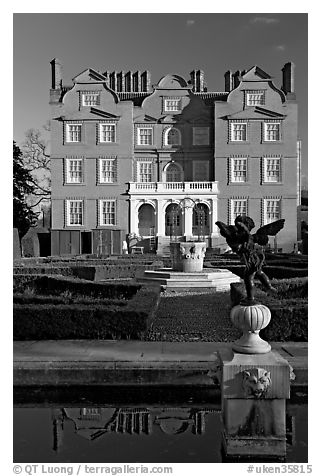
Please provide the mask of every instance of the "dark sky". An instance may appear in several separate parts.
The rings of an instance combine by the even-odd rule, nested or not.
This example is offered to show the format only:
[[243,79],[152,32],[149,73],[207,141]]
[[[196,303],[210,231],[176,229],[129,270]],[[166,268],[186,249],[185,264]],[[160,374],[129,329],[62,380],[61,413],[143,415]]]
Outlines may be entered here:
[[21,144],[26,130],[32,127],[41,128],[50,115],[48,103],[50,83],[50,72],[49,63],[55,56],[63,62],[64,84],[71,83],[72,78],[88,67],[102,71],[109,70],[150,70],[153,85],[167,73],[179,74],[188,79],[190,70],[198,68],[204,71],[209,91],[224,91],[224,74],[226,70],[248,69],[256,64],[272,76],[277,87],[281,87],[281,70],[286,62],[293,61],[296,66],[295,86],[299,108],[299,135],[303,142],[303,173],[307,174],[308,56],[308,15],[304,13],[189,13],[168,14],[164,13],[125,13],[121,14],[105,13],[25,13],[16,13],[14,17],[13,55],[14,119],[14,140]]

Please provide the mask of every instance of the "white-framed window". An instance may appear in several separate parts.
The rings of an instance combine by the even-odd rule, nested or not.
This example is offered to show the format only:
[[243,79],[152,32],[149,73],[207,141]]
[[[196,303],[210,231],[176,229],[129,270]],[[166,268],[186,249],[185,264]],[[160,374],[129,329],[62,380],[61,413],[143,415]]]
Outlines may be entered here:
[[140,161],[136,164],[138,164],[138,180],[136,181],[141,182],[152,182],[152,162],[146,162]]
[[239,182],[237,183],[247,182],[247,172],[248,174],[247,165],[247,158],[231,158],[231,163],[230,178],[231,182]]
[[174,98],[176,99],[171,98],[169,99],[164,99],[164,111],[167,112],[177,112],[181,111],[181,99]]
[[117,180],[117,162],[115,158],[100,158],[99,161],[99,183],[115,183]]
[[193,127],[193,145],[209,145],[209,127]]
[[281,140],[281,123],[279,122],[266,122],[264,123],[263,124],[263,135],[264,141],[269,142],[276,142]]
[[246,95],[246,104],[247,106],[251,106],[264,105],[265,103],[265,98],[264,91],[257,91],[253,92],[247,92]]
[[264,182],[271,183],[277,183],[281,182],[281,159],[282,158],[278,157],[269,158],[271,157],[266,157],[262,160],[264,160]]
[[76,184],[83,183],[84,179],[84,175],[83,164],[84,164],[83,159],[79,158],[67,158],[66,161],[66,183],[71,184]]
[[247,199],[232,199],[230,203],[230,224],[234,224],[235,218],[239,215],[247,215]]
[[67,123],[66,126],[66,142],[81,142],[81,132],[82,124],[80,123]]
[[146,146],[154,144],[153,143],[153,128],[151,127],[143,127],[141,128],[137,128],[137,144],[140,145]]
[[99,143],[115,143],[116,141],[116,124],[114,123],[99,123]]
[[231,125],[231,129],[230,140],[233,141],[238,142],[247,141],[247,128],[248,124],[245,122],[232,122]]
[[116,225],[116,200],[112,199],[103,199],[99,201],[99,208],[100,224],[101,226],[110,225]]
[[207,161],[202,161],[194,160],[193,163],[193,180],[196,181],[208,181],[209,179],[209,162]]
[[66,204],[67,218],[67,225],[69,226],[84,225],[83,207],[84,209],[83,200],[78,200],[73,199],[75,200],[67,200]]
[[165,133],[164,140],[165,138],[165,145],[168,146],[174,146],[181,145],[181,134],[179,130],[173,127],[166,130]]
[[264,224],[268,224],[281,218],[281,200],[279,199],[264,199]]
[[166,182],[182,182],[182,170],[178,165],[174,163],[171,163],[167,166],[166,171]]
[[95,106],[99,105],[100,101],[99,102],[100,99],[99,92],[85,92],[81,93],[81,102],[82,106]]

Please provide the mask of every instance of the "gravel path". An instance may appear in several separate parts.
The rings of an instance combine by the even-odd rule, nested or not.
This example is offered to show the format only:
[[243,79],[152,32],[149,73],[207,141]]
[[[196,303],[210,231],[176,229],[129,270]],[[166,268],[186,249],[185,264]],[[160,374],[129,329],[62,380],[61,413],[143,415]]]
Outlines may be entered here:
[[156,341],[215,341],[226,342],[233,341],[240,337],[240,331],[236,329],[230,321],[229,314],[231,307],[229,292],[216,292],[212,290],[202,290],[188,291],[166,291],[162,294],[159,306],[147,340]]

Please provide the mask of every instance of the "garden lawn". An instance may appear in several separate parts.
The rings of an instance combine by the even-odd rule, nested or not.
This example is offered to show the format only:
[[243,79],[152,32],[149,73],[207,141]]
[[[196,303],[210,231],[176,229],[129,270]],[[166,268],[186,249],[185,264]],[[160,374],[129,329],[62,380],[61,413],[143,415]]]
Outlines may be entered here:
[[197,290],[189,291],[184,290],[180,291],[166,291],[162,293],[159,306],[151,328],[148,335],[148,340],[155,341],[213,341],[228,342],[233,341],[240,337],[241,332],[235,328],[230,320],[229,315],[231,307],[230,295],[229,291],[225,292],[217,292],[213,290]]

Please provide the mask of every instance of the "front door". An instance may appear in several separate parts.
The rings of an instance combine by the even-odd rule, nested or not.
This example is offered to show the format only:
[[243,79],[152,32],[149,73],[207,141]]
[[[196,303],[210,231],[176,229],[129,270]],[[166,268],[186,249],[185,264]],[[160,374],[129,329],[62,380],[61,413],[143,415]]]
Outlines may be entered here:
[[181,208],[176,204],[172,204],[167,207],[165,217],[165,235],[167,236],[174,237],[181,236],[182,234],[182,217]]

